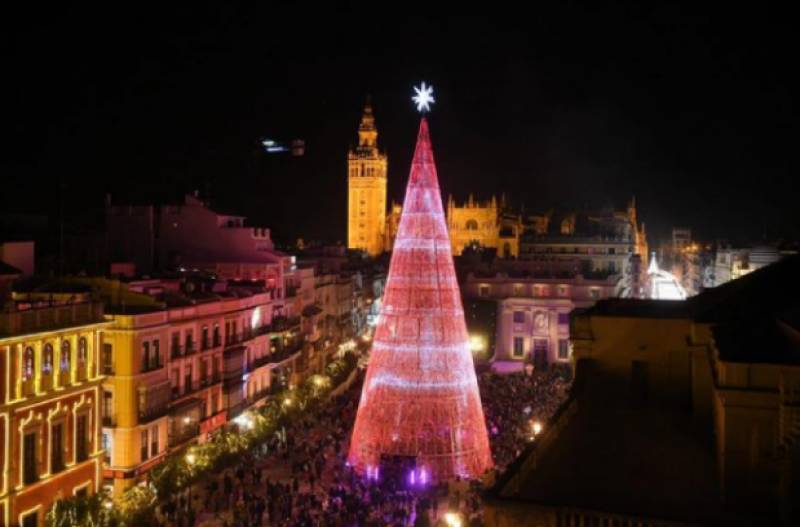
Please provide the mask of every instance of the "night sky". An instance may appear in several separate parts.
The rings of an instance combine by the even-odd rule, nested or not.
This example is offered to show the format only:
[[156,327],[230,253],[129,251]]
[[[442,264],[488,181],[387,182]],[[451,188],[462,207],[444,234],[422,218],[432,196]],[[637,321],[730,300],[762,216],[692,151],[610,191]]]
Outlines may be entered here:
[[[464,17],[438,13],[421,3],[396,4],[382,12],[377,1],[334,12],[318,10],[310,4],[278,9],[264,1],[257,10],[199,6],[99,11],[75,5],[5,14],[4,124],[11,137],[0,167],[4,184],[0,205],[8,210],[53,213],[62,195],[71,216],[102,205],[106,191],[117,201],[142,201],[198,188],[224,210],[238,211],[271,228],[277,240],[312,239],[345,240],[346,152],[353,143],[365,95],[372,94],[381,145],[389,154],[389,199],[401,200],[419,120],[409,96],[420,79],[434,85],[437,102],[429,119],[443,194],[487,196],[505,191],[513,204],[531,212],[549,208],[622,206],[634,194],[653,243],[673,226],[689,226],[701,237],[746,241],[796,236],[800,220],[794,151],[797,137],[789,79],[796,69],[789,15],[752,2],[739,12],[732,2],[718,11],[629,5],[610,8],[548,7],[534,3],[526,14],[511,5],[485,4],[493,10]],[[306,140],[306,157],[267,156],[258,146],[261,138]]]

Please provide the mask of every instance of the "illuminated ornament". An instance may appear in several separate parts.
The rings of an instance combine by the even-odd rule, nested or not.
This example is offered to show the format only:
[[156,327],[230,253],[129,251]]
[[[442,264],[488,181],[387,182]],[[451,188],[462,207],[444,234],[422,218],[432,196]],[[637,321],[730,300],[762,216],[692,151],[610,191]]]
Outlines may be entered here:
[[426,86],[425,82],[422,82],[420,88],[414,87],[416,95],[411,98],[417,106],[417,110],[422,113],[430,111],[430,104],[435,102],[432,94],[433,90],[432,86]]
[[352,437],[348,460],[358,473],[372,479],[373,469],[388,461],[413,461],[412,466],[424,467],[424,474],[415,474],[415,479],[434,483],[460,477],[476,478],[493,466],[459,288],[456,277],[427,123],[422,118],[381,309],[374,335],[369,362]]

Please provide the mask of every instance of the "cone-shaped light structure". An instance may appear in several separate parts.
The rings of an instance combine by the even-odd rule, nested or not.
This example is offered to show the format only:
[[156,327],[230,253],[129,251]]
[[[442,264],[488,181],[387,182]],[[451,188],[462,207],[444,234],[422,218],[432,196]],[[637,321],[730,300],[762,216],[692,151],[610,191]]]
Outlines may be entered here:
[[397,456],[415,457],[417,466],[437,482],[457,477],[478,477],[493,465],[480,398],[442,204],[427,122],[422,118],[379,319],[377,324],[349,453],[349,462],[362,474],[373,474],[382,461]]

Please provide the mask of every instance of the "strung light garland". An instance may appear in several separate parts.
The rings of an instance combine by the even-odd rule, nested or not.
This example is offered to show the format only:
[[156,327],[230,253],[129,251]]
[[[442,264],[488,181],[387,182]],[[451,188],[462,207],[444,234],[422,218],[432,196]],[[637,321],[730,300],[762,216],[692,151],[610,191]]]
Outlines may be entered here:
[[[413,473],[414,483],[443,481],[457,477],[480,477],[492,464],[491,456],[458,285],[456,278],[427,123],[423,117],[421,123],[380,314],[377,323],[348,458],[353,468],[368,479],[375,480],[378,468],[387,457],[414,458],[415,467],[424,467],[424,472]],[[433,100],[432,89],[423,84],[414,99],[420,111],[426,111]]]

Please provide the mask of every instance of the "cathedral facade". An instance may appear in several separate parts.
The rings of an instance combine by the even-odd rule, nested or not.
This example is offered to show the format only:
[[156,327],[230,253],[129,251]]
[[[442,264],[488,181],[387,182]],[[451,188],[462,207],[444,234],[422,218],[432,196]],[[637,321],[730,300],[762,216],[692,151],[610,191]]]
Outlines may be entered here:
[[358,132],[359,145],[348,152],[348,248],[362,250],[372,256],[376,256],[384,252],[385,245],[387,178],[387,156],[380,152],[377,145],[377,131],[370,101],[367,99]]

